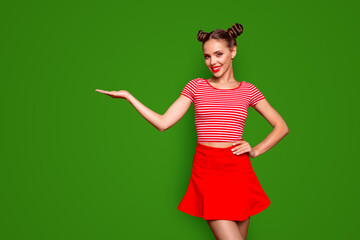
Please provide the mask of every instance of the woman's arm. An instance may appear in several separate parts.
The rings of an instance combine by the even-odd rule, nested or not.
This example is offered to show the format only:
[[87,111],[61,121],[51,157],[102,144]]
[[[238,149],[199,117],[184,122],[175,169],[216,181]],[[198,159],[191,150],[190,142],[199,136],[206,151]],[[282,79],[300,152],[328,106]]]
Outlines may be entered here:
[[148,108],[133,96],[129,93],[126,99],[130,102],[139,113],[150,123],[157,129],[162,132],[173,126],[177,122],[182,118],[191,105],[191,101],[187,97],[180,95],[176,101],[171,105],[163,115],[157,113]]
[[252,148],[255,154],[251,157],[256,157],[264,153],[270,149],[274,146],[285,136],[289,133],[288,127],[284,120],[276,110],[270,105],[266,99],[262,99],[253,108],[262,115],[271,125],[273,129],[264,140],[259,143],[259,144]]
[[191,104],[191,100],[181,94],[176,101],[171,105],[163,115],[157,113],[148,108],[144,105],[126,90],[114,91],[107,91],[96,89],[97,92],[103,93],[108,95],[114,98],[122,98],[128,100],[134,107],[144,118],[146,120],[151,124],[157,129],[162,132],[166,130],[172,126],[182,118],[190,106]]

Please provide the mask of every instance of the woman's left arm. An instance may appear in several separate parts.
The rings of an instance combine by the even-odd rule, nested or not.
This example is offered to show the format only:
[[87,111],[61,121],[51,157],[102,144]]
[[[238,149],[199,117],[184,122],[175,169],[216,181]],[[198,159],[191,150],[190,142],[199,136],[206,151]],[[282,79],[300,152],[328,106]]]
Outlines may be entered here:
[[274,146],[284,137],[289,133],[288,127],[284,120],[280,115],[269,103],[266,99],[261,99],[253,108],[263,116],[271,125],[273,129],[264,140],[254,147],[253,147],[251,152],[249,152],[249,156],[253,158],[258,156],[264,153],[270,149]]

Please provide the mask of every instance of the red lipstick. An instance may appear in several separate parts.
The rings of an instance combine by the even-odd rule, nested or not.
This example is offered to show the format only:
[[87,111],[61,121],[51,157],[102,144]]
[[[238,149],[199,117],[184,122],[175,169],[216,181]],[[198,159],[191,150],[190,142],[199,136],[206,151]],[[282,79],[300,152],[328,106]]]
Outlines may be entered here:
[[220,71],[221,67],[222,66],[214,66],[216,67],[211,67],[211,68],[213,72],[217,72]]

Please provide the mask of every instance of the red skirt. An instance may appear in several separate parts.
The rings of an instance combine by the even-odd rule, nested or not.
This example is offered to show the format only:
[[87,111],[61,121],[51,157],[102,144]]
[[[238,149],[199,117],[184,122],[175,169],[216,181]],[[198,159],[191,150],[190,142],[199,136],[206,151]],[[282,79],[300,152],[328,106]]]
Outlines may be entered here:
[[208,220],[220,219],[225,220],[242,221],[264,210],[270,205],[270,201],[263,189],[252,167],[250,159],[247,153],[239,155],[235,155],[231,150],[234,146],[223,148],[212,147],[201,144],[197,142],[193,163],[192,171],[189,183],[185,194],[178,206],[178,210],[188,214]]

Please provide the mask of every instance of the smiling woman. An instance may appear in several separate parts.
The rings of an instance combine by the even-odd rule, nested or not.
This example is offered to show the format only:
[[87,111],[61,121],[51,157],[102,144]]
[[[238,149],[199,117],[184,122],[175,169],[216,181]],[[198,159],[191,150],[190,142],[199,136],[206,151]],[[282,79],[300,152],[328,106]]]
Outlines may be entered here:
[[[214,75],[209,79],[197,78],[190,81],[184,88],[181,94],[187,97],[195,106],[195,122],[198,140],[194,157],[191,177],[185,194],[178,207],[179,210],[191,215],[200,217],[206,220],[217,239],[246,239],[250,217],[266,209],[271,204],[270,200],[264,191],[252,167],[250,159],[260,155],[267,151],[282,139],[288,132],[287,125],[280,115],[271,107],[260,90],[252,83],[243,81],[239,82],[234,79],[233,72],[233,59],[236,55],[237,46],[236,39],[243,31],[243,25],[236,23],[228,30],[218,29],[209,33],[199,31],[197,37],[203,44],[203,49],[205,64]],[[247,110],[250,106],[257,110],[275,129],[260,143],[252,148],[248,142],[241,139],[247,116]]]
[[[142,116],[161,132],[167,130],[182,118],[193,102],[195,109],[195,124],[198,138],[194,157],[191,177],[185,194],[178,206],[178,210],[197,217],[205,219],[209,225],[216,239],[246,239],[250,217],[264,210],[270,205],[270,201],[263,189],[251,165],[250,157],[254,158],[266,152],[278,143],[289,132],[286,123],[270,104],[260,90],[251,82],[235,80],[233,73],[233,59],[236,55],[236,39],[243,31],[242,25],[236,23],[227,30],[220,29],[207,33],[200,30],[196,38],[203,43],[203,50],[205,63],[213,75],[210,79],[196,78],[189,81],[181,92],[177,100],[162,115],[155,112],[145,106],[126,90],[114,91],[105,91],[97,89],[96,91],[106,94],[114,98],[123,98],[130,102]],[[252,107],[269,122],[274,129],[266,138],[254,147],[242,138],[248,107]]]

